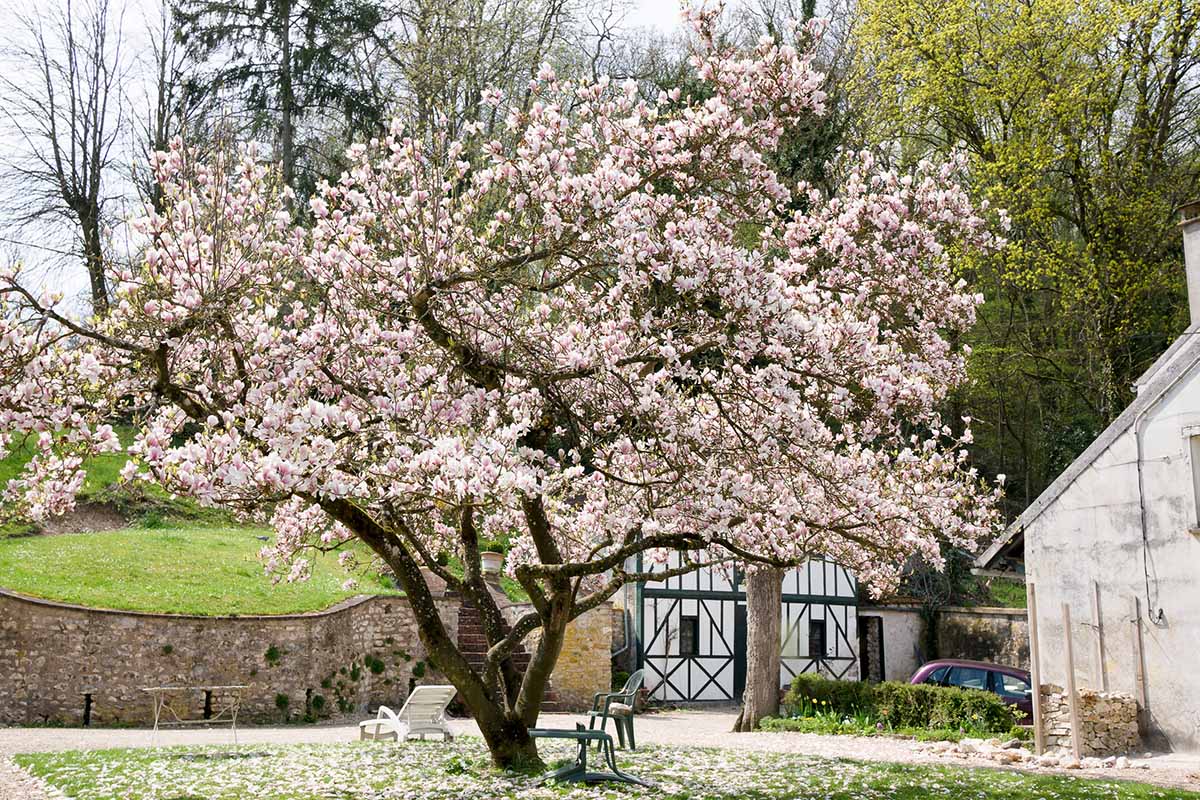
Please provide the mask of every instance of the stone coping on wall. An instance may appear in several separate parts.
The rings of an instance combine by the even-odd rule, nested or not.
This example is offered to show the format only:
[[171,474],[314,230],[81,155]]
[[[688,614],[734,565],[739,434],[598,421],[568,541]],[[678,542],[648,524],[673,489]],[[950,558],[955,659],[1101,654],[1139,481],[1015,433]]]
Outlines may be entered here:
[[378,598],[388,598],[405,599],[404,595],[375,595],[359,594],[341,601],[325,609],[307,612],[299,612],[283,614],[244,614],[210,615],[137,611],[78,605],[24,594],[0,587],[0,596],[39,606],[82,612],[111,615],[120,615],[153,618],[208,620],[274,620],[305,619],[333,615]]
[[[1018,616],[1022,618],[1027,617],[1028,613],[1026,608],[1020,608],[981,606],[974,607],[956,606],[942,606],[937,609],[938,613],[948,613],[971,614],[990,616]],[[858,605],[858,611],[860,615],[881,611],[920,612],[921,606],[903,602],[868,605]]]

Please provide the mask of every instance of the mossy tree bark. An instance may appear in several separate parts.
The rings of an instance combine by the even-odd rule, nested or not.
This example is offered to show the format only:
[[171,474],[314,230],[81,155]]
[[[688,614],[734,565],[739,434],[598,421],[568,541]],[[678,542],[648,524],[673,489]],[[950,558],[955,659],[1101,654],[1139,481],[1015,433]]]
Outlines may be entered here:
[[751,731],[756,729],[763,718],[777,714],[779,706],[780,668],[781,659],[780,646],[782,586],[784,571],[778,568],[762,566],[749,571],[746,581],[747,625],[747,673],[742,708],[734,726],[733,731]]

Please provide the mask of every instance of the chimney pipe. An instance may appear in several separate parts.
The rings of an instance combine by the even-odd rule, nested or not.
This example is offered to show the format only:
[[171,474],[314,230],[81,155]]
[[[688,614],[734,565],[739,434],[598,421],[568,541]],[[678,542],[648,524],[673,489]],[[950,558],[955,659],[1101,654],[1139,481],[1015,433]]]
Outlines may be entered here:
[[1180,206],[1180,226],[1182,230],[1191,326],[1200,325],[1200,200],[1195,200]]

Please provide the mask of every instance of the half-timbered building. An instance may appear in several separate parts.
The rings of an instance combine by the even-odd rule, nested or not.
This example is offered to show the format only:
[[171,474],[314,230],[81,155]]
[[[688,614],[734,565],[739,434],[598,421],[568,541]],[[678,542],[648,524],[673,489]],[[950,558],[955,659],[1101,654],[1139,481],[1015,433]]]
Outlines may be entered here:
[[[741,575],[731,569],[704,567],[683,575],[639,584],[635,612],[639,667],[645,668],[645,686],[656,700],[667,702],[740,701],[746,677],[746,597]],[[815,672],[837,678],[858,678],[856,580],[846,569],[828,560],[813,560],[785,574],[782,599],[781,654],[781,687],[800,672]],[[671,554],[671,560],[659,567],[647,566],[648,572],[677,567],[679,554]]]

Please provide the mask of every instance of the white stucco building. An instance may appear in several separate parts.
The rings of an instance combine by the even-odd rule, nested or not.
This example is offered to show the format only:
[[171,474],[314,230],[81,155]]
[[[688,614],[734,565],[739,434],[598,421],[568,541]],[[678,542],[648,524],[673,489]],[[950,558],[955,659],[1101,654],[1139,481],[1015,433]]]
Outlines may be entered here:
[[1151,745],[1200,753],[1200,529],[1200,201],[1182,209],[1191,325],[1137,382],[1137,398],[1008,529],[975,563],[980,569],[991,569],[1023,545],[1026,580],[1036,588],[1042,683],[1067,684],[1063,604],[1070,605],[1077,685],[1132,693],[1141,703],[1143,727]]

